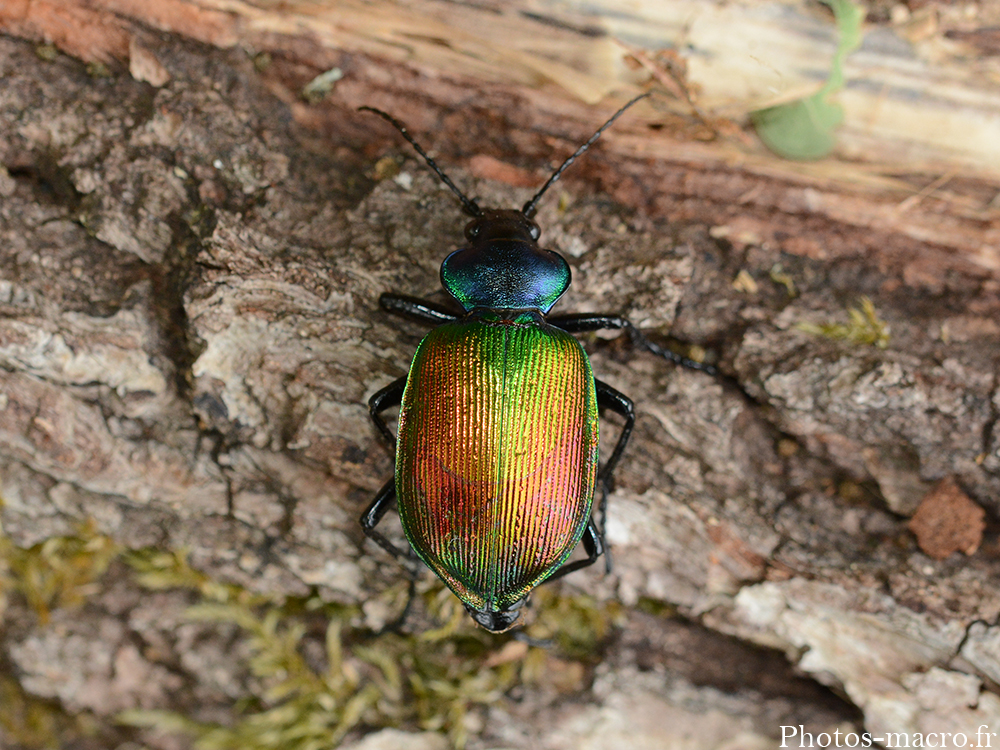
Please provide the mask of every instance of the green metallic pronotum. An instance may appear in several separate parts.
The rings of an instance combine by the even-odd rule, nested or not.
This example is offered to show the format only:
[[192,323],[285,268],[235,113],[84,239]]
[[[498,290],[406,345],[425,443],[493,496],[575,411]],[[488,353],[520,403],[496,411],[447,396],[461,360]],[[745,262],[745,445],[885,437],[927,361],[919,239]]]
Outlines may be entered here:
[[396,465],[396,491],[403,528],[413,548],[465,604],[482,611],[500,611],[517,603],[566,560],[580,541],[590,516],[597,470],[598,446],[598,415],[593,374],[585,353],[572,335],[544,323],[538,313],[526,313],[507,321],[495,313],[484,313],[440,326],[425,337],[414,358],[401,404]]

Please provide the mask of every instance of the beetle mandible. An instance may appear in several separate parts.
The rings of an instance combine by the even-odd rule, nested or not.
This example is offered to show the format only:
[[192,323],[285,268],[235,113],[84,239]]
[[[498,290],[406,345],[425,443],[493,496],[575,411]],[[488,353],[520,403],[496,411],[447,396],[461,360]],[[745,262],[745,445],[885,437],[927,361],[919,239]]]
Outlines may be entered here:
[[[471,220],[465,228],[466,245],[447,256],[440,269],[442,285],[465,311],[460,316],[435,303],[389,292],[380,296],[381,307],[437,326],[420,342],[408,373],[377,392],[369,399],[370,418],[395,449],[395,472],[360,518],[365,533],[397,558],[402,552],[375,528],[395,500],[405,535],[417,556],[446,583],[481,627],[500,633],[514,626],[532,588],[594,563],[603,553],[611,569],[604,532],[609,484],[636,421],[632,400],[594,376],[586,353],[571,334],[604,329],[625,329],[636,343],[672,361],[700,370],[715,370],[651,343],[626,318],[600,314],[548,314],[570,283],[570,268],[561,254],[539,247],[540,227],[532,220],[539,200],[564,171],[624,112],[648,93],[627,102],[551,175],[544,185],[521,209],[484,209],[460,191],[396,118],[378,109],[362,107],[391,123],[460,200]],[[598,408],[610,409],[625,419],[616,444],[602,468],[598,466]],[[391,433],[380,413],[399,405],[398,438]],[[601,488],[600,529],[593,520],[592,506],[596,487]],[[581,540],[588,558],[566,562]]]

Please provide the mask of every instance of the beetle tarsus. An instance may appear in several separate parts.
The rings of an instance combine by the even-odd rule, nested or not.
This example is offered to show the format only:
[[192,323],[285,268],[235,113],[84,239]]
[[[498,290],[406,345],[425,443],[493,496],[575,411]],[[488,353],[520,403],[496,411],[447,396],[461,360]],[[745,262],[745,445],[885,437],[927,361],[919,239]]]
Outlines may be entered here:
[[610,477],[604,480],[598,479],[601,490],[601,500],[599,505],[600,523],[600,534],[604,542],[605,573],[609,575],[613,572],[613,560],[611,552],[611,546],[607,536],[607,514],[608,500],[611,489],[610,486]]
[[629,333],[634,342],[654,354],[686,368],[703,372],[714,376],[719,374],[718,369],[712,365],[685,357],[659,345],[649,339],[638,329],[630,324]]

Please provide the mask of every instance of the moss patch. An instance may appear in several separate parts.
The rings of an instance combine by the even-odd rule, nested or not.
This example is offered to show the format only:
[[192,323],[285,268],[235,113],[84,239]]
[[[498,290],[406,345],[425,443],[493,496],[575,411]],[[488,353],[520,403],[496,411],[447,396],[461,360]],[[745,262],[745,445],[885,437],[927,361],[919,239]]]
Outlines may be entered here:
[[[151,591],[188,590],[195,602],[186,613],[187,620],[218,624],[227,633],[235,627],[249,657],[247,692],[234,703],[229,722],[207,723],[168,706],[128,710],[117,717],[121,725],[186,735],[200,750],[308,750],[334,747],[350,732],[365,732],[388,726],[444,732],[457,749],[482,728],[486,708],[518,686],[535,686],[555,696],[586,690],[604,643],[621,614],[616,603],[600,603],[588,596],[563,596],[554,588],[543,587],[533,594],[530,623],[517,634],[493,635],[475,627],[456,598],[437,582],[419,593],[421,608],[436,626],[413,632],[374,632],[367,625],[360,606],[331,604],[315,594],[304,597],[266,596],[215,580],[190,566],[183,550],[126,550],[85,523],[74,536],[54,537],[25,550],[0,534],[0,607],[22,605],[38,617],[38,626],[44,628],[54,608],[80,606],[110,583],[106,574],[112,562],[125,563],[132,585]],[[26,748],[60,747],[60,735],[84,717],[69,716],[55,703],[31,698],[13,678],[3,678],[0,728],[11,741]],[[381,594],[387,600],[399,599],[399,590]]]

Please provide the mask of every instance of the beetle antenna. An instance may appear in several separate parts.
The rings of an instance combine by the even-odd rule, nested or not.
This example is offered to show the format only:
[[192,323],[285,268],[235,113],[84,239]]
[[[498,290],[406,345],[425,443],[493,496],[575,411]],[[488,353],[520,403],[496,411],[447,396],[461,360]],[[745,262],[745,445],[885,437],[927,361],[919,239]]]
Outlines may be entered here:
[[413,147],[440,179],[458,196],[462,203],[464,212],[473,217],[479,217],[483,215],[483,211],[475,201],[467,197],[452,181],[426,152],[422,148],[410,134],[403,123],[394,117],[383,111],[369,106],[360,106],[357,111],[366,111],[377,115],[392,124]]
[[617,118],[637,102],[649,96],[649,92],[634,98],[622,107],[611,117],[581,146],[568,158],[562,164],[549,178],[537,194],[524,205],[522,212],[527,218],[531,218],[535,214],[538,201],[553,183],[557,181],[563,172],[597,140],[607,128],[613,124]]

